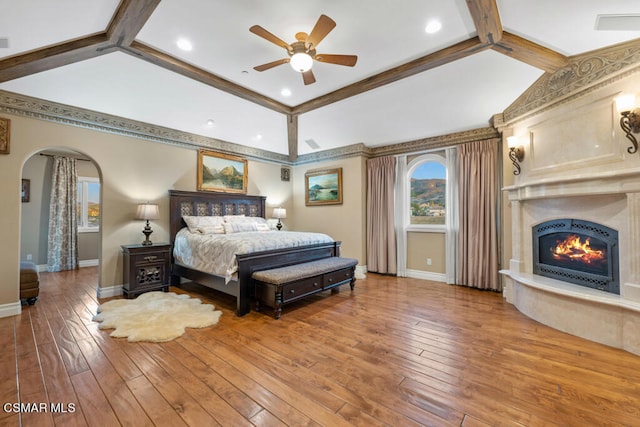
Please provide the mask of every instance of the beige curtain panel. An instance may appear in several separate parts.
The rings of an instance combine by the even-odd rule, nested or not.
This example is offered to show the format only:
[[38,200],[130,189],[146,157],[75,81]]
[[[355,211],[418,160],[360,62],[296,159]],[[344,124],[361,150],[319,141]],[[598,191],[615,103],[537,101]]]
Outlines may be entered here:
[[394,214],[395,157],[387,156],[368,160],[367,165],[367,267],[368,271],[386,274],[397,274],[397,256]]
[[52,272],[77,269],[78,264],[77,219],[77,178],[76,159],[54,156],[53,163],[51,198],[49,213],[48,248],[47,271]]
[[459,201],[458,275],[458,284],[481,289],[500,291],[501,287],[498,277],[499,261],[497,218],[498,212],[499,179],[498,158],[499,139],[491,139],[460,145],[457,150]]

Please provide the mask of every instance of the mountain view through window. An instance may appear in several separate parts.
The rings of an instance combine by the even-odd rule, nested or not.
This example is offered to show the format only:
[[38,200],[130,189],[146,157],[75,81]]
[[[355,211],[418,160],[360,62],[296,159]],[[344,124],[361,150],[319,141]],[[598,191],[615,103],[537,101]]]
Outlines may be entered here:
[[446,206],[446,170],[445,166],[437,162],[425,162],[416,168],[411,177],[410,185],[411,209],[411,224],[444,225],[446,218],[445,212]]

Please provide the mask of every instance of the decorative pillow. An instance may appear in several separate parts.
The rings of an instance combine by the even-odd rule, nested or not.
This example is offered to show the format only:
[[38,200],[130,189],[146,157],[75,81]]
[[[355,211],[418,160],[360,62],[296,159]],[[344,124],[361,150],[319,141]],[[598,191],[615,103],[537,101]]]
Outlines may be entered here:
[[231,223],[242,222],[249,218],[250,217],[245,217],[245,215],[243,214],[241,215],[226,215],[223,217],[225,222]]
[[264,223],[258,222],[256,225],[257,231],[270,231],[270,227],[265,221]]
[[225,233],[229,234],[241,232],[258,231],[256,222],[246,222],[230,223],[226,222],[222,225],[224,225]]
[[221,223],[220,225],[210,226],[199,226],[198,228],[198,232],[202,234],[225,234],[225,229],[224,227]]
[[220,216],[190,216],[184,215],[183,218],[188,227],[190,232],[195,233],[199,233],[198,227],[207,227],[220,225],[224,222],[224,218]]

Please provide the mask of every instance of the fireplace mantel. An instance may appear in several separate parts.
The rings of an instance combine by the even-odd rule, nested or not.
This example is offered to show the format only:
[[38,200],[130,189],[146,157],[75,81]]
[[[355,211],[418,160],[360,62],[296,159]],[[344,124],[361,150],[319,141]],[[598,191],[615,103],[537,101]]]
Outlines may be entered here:
[[623,170],[584,174],[564,177],[558,176],[531,180],[502,188],[507,192],[510,201],[519,201],[546,198],[578,196],[590,196],[602,194],[613,194],[636,193],[640,192],[640,170]]

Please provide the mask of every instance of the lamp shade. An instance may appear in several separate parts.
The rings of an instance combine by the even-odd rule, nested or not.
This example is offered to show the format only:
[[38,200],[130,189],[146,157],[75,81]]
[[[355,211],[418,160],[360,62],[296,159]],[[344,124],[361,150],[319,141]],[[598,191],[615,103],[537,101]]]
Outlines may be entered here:
[[286,209],[284,208],[274,208],[273,211],[273,218],[282,219],[286,218]]
[[159,209],[158,205],[152,204],[139,204],[137,208],[136,219],[149,220],[154,220],[159,218]]
[[616,100],[616,107],[619,113],[630,111],[635,108],[635,94],[626,94],[619,96]]
[[519,144],[518,137],[514,136],[511,136],[507,138],[507,142],[508,148],[514,148],[519,146]]

